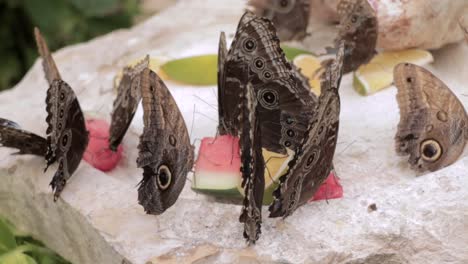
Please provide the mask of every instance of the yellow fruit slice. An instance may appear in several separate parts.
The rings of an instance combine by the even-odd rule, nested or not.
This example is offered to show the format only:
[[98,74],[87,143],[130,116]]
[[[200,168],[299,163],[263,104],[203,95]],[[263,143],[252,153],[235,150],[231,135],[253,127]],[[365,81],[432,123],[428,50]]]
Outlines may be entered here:
[[425,50],[415,49],[408,49],[410,50],[384,52],[376,55],[369,63],[360,67],[354,74],[353,87],[360,95],[368,95],[381,90],[393,84],[393,69],[398,63],[407,62],[421,66],[433,62],[433,58],[431,53]]
[[293,61],[293,64],[299,68],[300,68],[302,74],[309,78],[309,83],[313,91],[317,96],[320,95],[320,83],[321,67],[320,60],[316,57],[312,55],[302,54],[296,57]]
[[[167,58],[161,57],[150,57],[149,66],[150,69],[155,72],[164,80],[168,78],[160,71],[160,67],[166,60],[167,62]],[[117,74],[114,79],[114,89],[118,89],[117,88],[121,80],[123,73],[121,69]],[[143,60],[146,57],[142,57],[140,58],[132,61],[126,66],[134,66]]]
[[[269,205],[273,200],[273,192],[278,186],[279,182],[279,178],[287,171],[287,167],[289,160],[293,157],[294,153],[288,150],[288,153],[284,155],[269,151],[265,149],[262,149],[262,152],[266,165],[264,176],[265,178],[265,190],[263,198],[263,205]],[[240,193],[244,196],[244,191],[241,185],[242,179],[237,188]]]
[[161,75],[166,75],[170,80],[186,84],[195,85],[216,85],[217,81],[217,55],[213,54],[208,55],[203,55],[184,58],[173,60],[167,62],[161,66]]

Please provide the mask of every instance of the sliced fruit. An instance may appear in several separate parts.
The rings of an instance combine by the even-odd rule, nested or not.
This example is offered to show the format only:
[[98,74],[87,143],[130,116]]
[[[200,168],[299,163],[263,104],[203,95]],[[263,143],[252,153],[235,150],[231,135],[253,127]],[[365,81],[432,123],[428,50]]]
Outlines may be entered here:
[[393,81],[393,69],[398,63],[407,62],[421,66],[433,62],[433,58],[431,53],[425,50],[413,49],[408,49],[410,50],[384,52],[376,55],[369,63],[360,67],[354,74],[353,87],[360,95],[368,95],[381,90],[392,85]]
[[83,159],[88,163],[94,167],[100,170],[105,172],[110,171],[116,167],[122,156],[123,148],[122,144],[118,146],[117,150],[118,151],[114,152],[109,149],[109,125],[106,121],[98,119],[86,119],[86,127],[89,133],[89,142],[84,154]]
[[195,164],[195,171],[192,185],[192,189],[197,192],[214,195],[214,196],[233,197],[242,197],[237,188],[240,183],[240,168],[239,139],[236,137],[226,135],[222,136],[218,136],[215,138],[208,137],[202,139],[197,160]]
[[336,175],[336,171],[332,170],[329,175],[328,177],[322,184],[318,190],[314,195],[309,201],[309,202],[321,200],[326,200],[335,199],[343,197],[343,187],[339,184],[339,179]]
[[295,66],[299,67],[301,69],[301,73],[309,79],[309,83],[313,91],[317,96],[320,95],[320,76],[322,73],[321,64],[320,60],[316,57],[312,55],[307,55],[303,54],[296,57],[293,62]]
[[211,54],[209,55],[204,55],[184,58],[180,59],[172,60],[167,62],[161,66],[161,75],[167,76],[170,80],[182,83],[193,85],[216,85],[217,81],[217,54]]
[[[166,80],[165,75],[160,73],[160,66],[169,59],[162,57],[150,57],[149,66],[150,69],[155,72],[164,80]],[[118,85],[119,84],[122,77],[122,70],[120,70],[117,74],[114,79],[114,89],[117,89]],[[127,66],[133,66],[140,62],[145,58],[143,57],[136,59],[128,64]]]
[[314,55],[310,52],[305,50],[285,45],[281,45],[281,47],[286,57],[289,61],[293,61],[296,57],[302,54]]

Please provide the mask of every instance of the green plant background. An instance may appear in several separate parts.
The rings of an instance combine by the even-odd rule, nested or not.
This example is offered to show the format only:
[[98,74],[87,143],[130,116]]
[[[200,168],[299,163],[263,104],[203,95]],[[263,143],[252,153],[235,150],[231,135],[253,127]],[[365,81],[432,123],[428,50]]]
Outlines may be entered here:
[[19,81],[34,62],[38,55],[35,44],[33,34],[33,27],[38,26],[46,39],[51,50],[55,50],[66,45],[84,41],[118,28],[131,26],[134,18],[138,13],[139,0],[0,0],[0,61],[0,90],[12,87]]
[[17,231],[11,223],[0,217],[0,263],[3,264],[68,264],[70,263],[49,249],[45,247],[43,243],[26,234]]

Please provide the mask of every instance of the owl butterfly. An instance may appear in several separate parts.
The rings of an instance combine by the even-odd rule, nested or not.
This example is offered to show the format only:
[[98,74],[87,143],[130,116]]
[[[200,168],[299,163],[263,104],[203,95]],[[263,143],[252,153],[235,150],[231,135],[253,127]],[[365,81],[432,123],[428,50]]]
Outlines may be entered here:
[[141,89],[140,85],[141,81],[141,72],[149,66],[149,56],[146,56],[143,60],[132,67],[125,67],[123,70],[123,74],[117,90],[117,96],[113,104],[113,109],[109,134],[110,134],[109,141],[109,148],[114,151],[116,151],[122,140],[126,132],[127,131],[136,111],[141,98]]
[[15,123],[7,120],[0,121],[0,142],[3,146],[17,148],[19,150],[18,154],[32,154],[45,156],[47,164],[46,170],[52,164],[57,161],[59,164],[50,184],[54,192],[54,201],[56,201],[65,187],[66,183],[80,163],[88,142],[88,133],[85,126],[84,117],[76,97],[70,86],[62,80],[48,48],[38,29],[35,27],[35,36],[39,52],[43,60],[42,63],[46,78],[49,83],[46,100],[46,110],[48,114],[46,119],[48,126],[46,133],[47,139],[23,130],[19,129]]
[[143,179],[138,190],[139,193],[138,198],[140,204],[144,207],[146,212],[152,214],[160,214],[175,203],[186,182],[186,176],[193,166],[194,153],[194,149],[190,142],[189,134],[182,115],[175,101],[170,92],[158,75],[146,67],[141,74],[141,87],[142,101],[144,112],[144,129],[143,133],[140,137],[139,150],[139,155],[137,161],[138,167],[144,168]]
[[306,32],[309,20],[310,0],[251,0],[249,4],[255,14],[259,16],[267,18],[272,21],[277,31],[278,36],[282,41],[295,40],[301,40],[306,37],[307,33]]
[[240,139],[241,161],[242,187],[245,193],[242,212],[240,218],[240,222],[244,224],[244,236],[249,244],[254,243],[258,239],[261,232],[261,218],[264,187],[264,180],[265,162],[262,153],[261,140],[261,129],[257,115],[257,99],[253,88],[250,83],[243,90],[244,96],[242,102],[240,119],[241,123]]
[[293,213],[297,207],[307,202],[312,197],[329,174],[332,167],[332,161],[336,146],[339,125],[340,103],[339,93],[338,93],[344,66],[343,62],[345,55],[345,44],[341,42],[335,60],[326,68],[321,80],[321,92],[316,109],[316,113],[307,130],[306,136],[301,146],[295,153],[293,158],[288,165],[288,170],[286,174],[280,178],[280,185],[274,192],[274,200],[269,209],[270,213],[270,217],[286,217]]
[[253,13],[247,12],[241,18],[230,49],[227,51],[224,33],[221,33],[219,46],[218,77],[218,93],[219,125],[218,130],[221,135],[226,134],[237,136],[240,128],[239,119],[242,107],[243,90],[249,82],[258,101],[257,110],[257,118],[262,131],[261,143],[262,147],[274,152],[285,154],[287,148],[295,149],[302,140],[316,104],[316,98],[311,92],[307,82],[296,69],[289,64],[284,55],[272,24],[268,19],[256,17]]
[[[345,74],[357,70],[360,65],[367,64],[373,57],[376,53],[376,47],[378,32],[377,16],[373,8],[367,0],[341,0],[338,4],[337,10],[340,18],[340,25],[337,39],[335,41],[335,45],[337,46],[344,40],[346,47],[346,52],[344,56],[344,60],[343,73]],[[328,59],[324,64],[331,63]]]
[[38,29],[36,27],[35,32],[36,40],[39,52],[43,60],[43,67],[46,78],[49,83],[46,100],[47,121],[48,127],[46,131],[48,148],[45,157],[47,164],[46,170],[52,163],[57,161],[59,165],[57,170],[52,180],[51,185],[54,192],[54,201],[58,198],[65,186],[66,182],[77,168],[80,163],[88,143],[88,133],[86,129],[84,117],[78,101],[71,87],[65,82],[61,78],[54,61],[47,46]]
[[412,168],[421,171],[435,171],[451,164],[460,156],[464,149],[468,136],[468,116],[461,102],[444,83],[427,70],[419,66],[407,63],[401,63],[394,68],[394,81],[397,88],[397,100],[400,111],[400,120],[395,138],[396,153],[403,156],[409,155],[409,162]]
[[118,146],[130,124],[140,100],[142,100],[144,113],[143,117],[144,123],[144,129],[139,142],[139,155],[137,161],[138,167],[143,168],[143,177],[138,190],[138,200],[148,214],[161,214],[175,203],[185,184],[187,174],[192,169],[194,154],[194,150],[190,143],[188,132],[183,118],[177,105],[171,94],[159,76],[148,68],[149,57],[147,56],[143,61],[132,68],[125,69],[123,78],[119,86],[118,93],[114,106],[110,131],[111,135],[110,145]]

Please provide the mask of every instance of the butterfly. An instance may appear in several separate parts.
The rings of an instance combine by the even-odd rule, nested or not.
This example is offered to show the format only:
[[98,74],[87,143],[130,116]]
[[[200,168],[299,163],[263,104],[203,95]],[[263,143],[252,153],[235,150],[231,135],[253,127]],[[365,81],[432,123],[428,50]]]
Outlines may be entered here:
[[143,60],[132,67],[128,66],[123,69],[123,73],[121,81],[119,83],[117,90],[117,96],[113,104],[113,109],[109,134],[109,148],[114,151],[116,151],[129,127],[132,120],[137,109],[138,105],[141,100],[141,72],[149,66],[149,56],[146,56]]
[[332,167],[332,161],[336,147],[339,125],[340,104],[339,89],[344,66],[345,50],[345,45],[343,41],[339,47],[338,52],[335,59],[326,69],[322,76],[321,87],[321,91],[315,111],[316,113],[311,121],[304,139],[299,149],[296,150],[294,156],[288,165],[288,169],[285,175],[280,177],[280,185],[274,192],[274,202],[269,206],[270,217],[286,217],[290,215],[301,205],[307,202],[319,188],[321,184],[327,177]]
[[254,13],[259,16],[267,18],[275,25],[279,37],[282,41],[293,40],[302,40],[307,36],[307,32],[306,32],[309,20],[310,0],[252,0],[248,3],[252,8]]
[[[373,8],[367,0],[341,0],[338,4],[337,11],[340,18],[340,22],[338,36],[335,40],[336,48],[343,40],[345,43],[347,52],[345,54],[343,72],[345,74],[357,70],[361,65],[366,64],[371,60],[376,53],[376,48],[378,32],[378,25],[376,13]],[[326,60],[321,64],[325,65],[332,62],[331,60]]]
[[278,153],[285,154],[287,149],[294,149],[302,141],[316,102],[316,98],[310,90],[307,80],[287,61],[281,48],[272,23],[268,19],[256,17],[253,13],[247,12],[241,18],[229,52],[226,47],[225,34],[221,33],[219,45],[218,68],[218,100],[219,122],[218,131],[220,135],[229,134],[235,136],[239,135],[239,116],[241,115],[242,91],[249,82],[252,86],[258,101],[258,117],[262,132],[261,145],[268,150]]
[[45,171],[52,164],[58,162],[58,168],[54,175],[50,184],[54,192],[54,201],[56,201],[65,187],[67,181],[72,175],[80,163],[84,152],[88,143],[88,133],[85,126],[85,120],[76,96],[70,86],[62,80],[45,41],[40,33],[39,29],[35,28],[35,37],[39,52],[43,60],[42,63],[46,78],[49,84],[49,89],[47,90],[46,105],[47,116],[46,120],[48,127],[46,131],[47,136],[46,140],[42,137],[20,129],[15,123],[4,119],[0,124],[0,141],[1,145],[19,149],[18,154],[32,154],[44,156],[47,164]]
[[147,56],[143,61],[132,68],[127,68],[119,86],[117,98],[114,102],[114,106],[110,131],[110,144],[117,148],[129,126],[139,102],[142,101],[144,113],[143,117],[144,129],[138,146],[139,152],[137,160],[137,166],[143,169],[143,178],[139,185],[138,192],[138,200],[148,214],[161,214],[175,203],[185,184],[187,174],[192,169],[194,156],[194,149],[190,142],[188,131],[181,113],[175,101],[170,92],[158,75],[148,68],[149,57]]
[[43,60],[43,67],[47,81],[49,82],[49,89],[47,90],[46,105],[47,116],[46,120],[48,127],[46,131],[48,148],[45,157],[47,163],[46,170],[53,163],[58,162],[58,169],[53,177],[51,184],[54,194],[54,200],[57,200],[60,194],[66,185],[66,181],[70,178],[80,163],[88,143],[88,132],[85,125],[85,119],[77,98],[71,87],[61,79],[59,72],[47,46],[38,29],[36,27],[35,34],[39,52]]
[[463,151],[468,139],[468,116],[461,102],[445,84],[430,72],[422,67],[408,63],[401,63],[394,67],[394,82],[397,88],[397,100],[400,111],[400,120],[395,138],[395,145],[397,154],[403,156],[409,155],[409,162],[412,168],[421,171],[435,171],[451,164],[456,161]]

